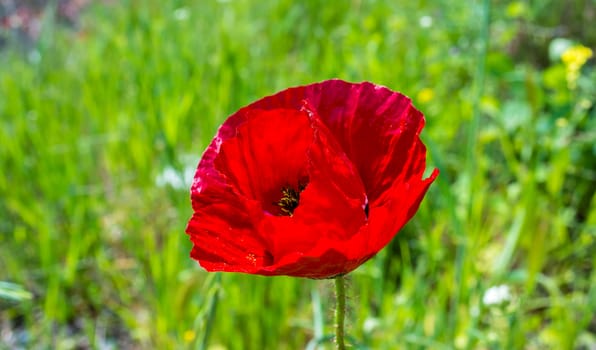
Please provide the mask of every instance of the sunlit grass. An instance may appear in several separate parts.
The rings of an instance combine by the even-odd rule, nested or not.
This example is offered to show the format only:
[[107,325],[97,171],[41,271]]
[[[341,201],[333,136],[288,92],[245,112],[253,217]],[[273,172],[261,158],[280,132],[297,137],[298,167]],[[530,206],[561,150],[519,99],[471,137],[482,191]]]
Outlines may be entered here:
[[[178,186],[188,166],[194,167],[221,120],[241,106],[286,87],[337,77],[352,81],[370,80],[410,95],[428,119],[422,136],[429,149],[429,164],[442,171],[414,219],[386,249],[351,275],[347,332],[357,344],[373,349],[418,348],[446,349],[577,348],[596,342],[594,319],[596,304],[596,202],[594,198],[596,125],[594,103],[596,74],[592,60],[585,64],[573,91],[567,83],[564,63],[558,58],[539,64],[510,49],[522,22],[541,16],[540,9],[493,7],[488,29],[482,21],[490,2],[441,2],[418,5],[385,1],[320,2],[178,1],[128,1],[90,6],[77,30],[47,25],[35,46],[19,48],[15,42],[0,52],[0,325],[15,344],[45,348],[101,347],[198,348],[204,343],[231,349],[298,349],[332,333],[332,282],[279,277],[271,278],[233,274],[209,275],[188,258],[190,244],[184,230],[191,211],[187,188]],[[506,285],[510,296],[495,305],[482,302],[487,290]],[[163,182],[164,171],[179,175],[179,181]]]

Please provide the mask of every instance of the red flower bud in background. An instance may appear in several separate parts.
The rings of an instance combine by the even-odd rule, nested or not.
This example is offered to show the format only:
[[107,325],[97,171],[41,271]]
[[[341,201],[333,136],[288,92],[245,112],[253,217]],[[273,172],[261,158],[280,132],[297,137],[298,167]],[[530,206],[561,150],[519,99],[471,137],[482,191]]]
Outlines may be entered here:
[[288,89],[250,104],[230,116],[222,125],[200,160],[191,189],[191,197],[194,213],[185,229],[194,245],[190,256],[209,271],[228,271],[267,275],[284,275],[315,278],[328,278],[350,272],[372,257],[387,244],[415,213],[428,188],[439,173],[436,168],[428,179],[423,179],[426,163],[426,149],[419,136],[424,124],[424,117],[404,95],[367,82],[354,84],[338,80],[328,80],[320,83]]

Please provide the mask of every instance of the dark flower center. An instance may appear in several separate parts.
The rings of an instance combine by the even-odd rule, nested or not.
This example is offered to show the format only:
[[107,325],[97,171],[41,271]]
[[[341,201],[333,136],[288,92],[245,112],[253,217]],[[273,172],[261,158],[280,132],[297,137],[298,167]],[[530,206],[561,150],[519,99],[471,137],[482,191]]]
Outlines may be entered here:
[[294,210],[298,207],[300,198],[300,194],[304,189],[307,186],[301,183],[300,183],[297,190],[290,186],[283,187],[281,190],[282,196],[278,202],[274,203],[280,208],[282,216],[293,216]]

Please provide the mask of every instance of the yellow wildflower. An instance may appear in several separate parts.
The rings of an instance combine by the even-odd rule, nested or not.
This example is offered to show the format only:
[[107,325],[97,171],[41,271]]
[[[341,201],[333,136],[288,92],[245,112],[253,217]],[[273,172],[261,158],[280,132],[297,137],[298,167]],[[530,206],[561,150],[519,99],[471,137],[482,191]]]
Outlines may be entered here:
[[430,101],[434,98],[434,92],[432,89],[428,88],[424,88],[418,92],[417,97],[417,101],[420,103],[426,103]]
[[186,330],[183,335],[183,338],[185,342],[189,343],[193,341],[196,337],[196,335],[195,331],[191,330]]
[[561,59],[564,64],[566,68],[566,75],[568,84],[570,89],[575,89],[577,81],[581,68],[593,54],[591,49],[582,45],[576,45],[569,48],[561,55]]

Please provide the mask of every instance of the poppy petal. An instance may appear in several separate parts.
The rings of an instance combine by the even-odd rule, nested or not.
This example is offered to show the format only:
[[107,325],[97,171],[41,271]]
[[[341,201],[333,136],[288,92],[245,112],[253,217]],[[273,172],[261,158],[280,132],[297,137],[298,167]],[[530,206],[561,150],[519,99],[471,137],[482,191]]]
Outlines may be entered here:
[[[205,160],[196,174],[204,173],[201,177],[196,177],[200,183],[195,182],[192,198],[194,213],[188,224],[186,231],[190,236],[194,245],[191,256],[199,261],[203,267],[211,271],[216,270],[228,270],[229,266],[241,266],[244,272],[249,272],[258,264],[267,264],[270,258],[263,240],[253,231],[256,208],[255,204],[239,196],[227,185],[223,182],[219,173],[207,168]],[[207,178],[206,173],[212,176]]]
[[[262,236],[267,237],[277,268],[294,263],[297,258],[303,260],[307,257],[318,257],[319,253],[312,253],[316,250],[330,250],[329,242],[348,241],[367,221],[365,210],[367,201],[363,186],[356,170],[330,132],[313,111],[308,111],[313,131],[313,141],[307,152],[308,162],[308,175],[309,183],[300,195],[300,203],[291,217],[281,216],[266,216],[261,223]],[[294,258],[279,263],[278,259],[292,255],[298,253]],[[349,259],[344,254],[342,260]]]
[[405,167],[409,160],[410,150],[418,136],[424,124],[423,115],[413,107],[409,98],[385,87],[369,83],[352,84],[341,80],[334,79],[311,85],[287,89],[275,95],[260,100],[248,107],[267,109],[292,106],[297,109],[305,100],[315,109],[322,120],[337,139],[345,152],[358,169],[370,200],[374,202],[386,190],[390,187],[397,174],[401,174]]
[[367,240],[366,251],[362,254],[372,256],[386,246],[402,227],[413,217],[429,187],[437,176],[439,172],[436,168],[429,178],[422,180],[405,183],[399,183],[395,186],[382,205],[378,206],[371,206],[370,211],[369,233],[365,234],[370,238]]
[[278,109],[267,111],[245,109],[240,114],[247,120],[236,127],[235,134],[224,142],[214,162],[214,166],[225,176],[227,183],[241,195],[249,199],[258,201],[264,204],[264,209],[273,212],[275,205],[274,201],[279,195],[281,189],[287,186],[297,186],[299,181],[306,176],[306,152],[312,140],[312,132],[307,115],[295,110]]

